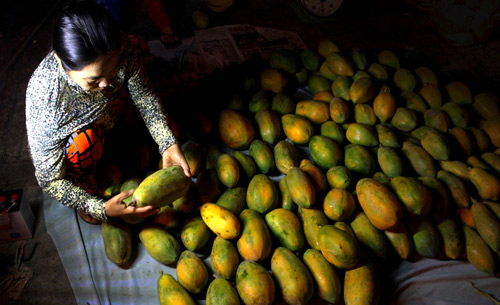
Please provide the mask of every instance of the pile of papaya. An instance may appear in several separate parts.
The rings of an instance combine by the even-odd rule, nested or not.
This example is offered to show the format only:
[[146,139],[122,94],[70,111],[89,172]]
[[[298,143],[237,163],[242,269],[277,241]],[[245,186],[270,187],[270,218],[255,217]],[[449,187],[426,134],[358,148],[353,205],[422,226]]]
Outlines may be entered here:
[[478,92],[460,79],[444,82],[434,70],[426,66],[406,67],[395,52],[386,50],[369,54],[358,49],[342,50],[331,40],[325,39],[314,49],[277,49],[271,52],[258,72],[245,76],[241,86],[214,117],[199,117],[206,141],[188,141],[182,147],[194,177],[187,179],[179,168],[158,170],[143,180],[124,181],[122,189],[136,189],[128,204],[144,204],[155,202],[162,211],[146,219],[125,219],[119,224],[103,223],[103,237],[107,256],[118,265],[126,264],[130,256],[130,226],[140,226],[139,238],[150,255],[159,262],[176,268],[176,276],[161,273],[158,280],[159,304],[195,304],[195,299],[205,299],[206,304],[304,304],[319,299],[332,304],[377,304],[381,301],[382,284],[379,264],[390,257],[414,262],[423,257],[444,260],[465,260],[487,275],[498,276],[500,253],[500,108],[498,98],[491,92]]

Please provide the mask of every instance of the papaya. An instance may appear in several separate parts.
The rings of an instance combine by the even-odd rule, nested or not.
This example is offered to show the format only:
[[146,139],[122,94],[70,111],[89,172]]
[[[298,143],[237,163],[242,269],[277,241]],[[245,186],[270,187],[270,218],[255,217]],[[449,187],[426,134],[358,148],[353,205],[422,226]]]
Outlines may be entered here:
[[403,160],[397,150],[391,147],[381,146],[377,149],[377,157],[378,163],[383,173],[392,178],[398,176],[402,176],[404,168],[403,165]]
[[357,265],[360,255],[360,250],[356,240],[352,238],[349,234],[338,228],[332,225],[323,225],[319,231],[319,243],[321,252],[327,261],[335,267],[341,269],[350,269]]
[[496,265],[496,259],[494,254],[487,244],[477,232],[477,231],[470,227],[464,224],[463,228],[465,239],[465,247],[466,257],[469,262],[478,270],[487,274],[491,275],[495,275],[497,266]]
[[325,61],[324,60],[320,66],[319,70],[317,73],[322,76],[329,80],[333,81],[338,77],[328,66],[327,62]]
[[[135,190],[141,182],[142,181],[140,177],[135,176],[124,181],[121,186],[120,189],[120,193],[123,192],[130,190]],[[119,217],[127,223],[132,224],[138,224],[143,222],[146,218],[146,217],[135,216],[127,215],[126,215]],[[132,200],[133,196],[133,194],[122,201],[126,204],[128,204],[130,200]]]
[[449,117],[452,124],[456,127],[466,128],[469,124],[469,115],[466,109],[462,105],[452,102],[447,102],[441,106],[441,110],[445,112],[446,112]]
[[313,135],[308,144],[310,154],[312,159],[316,165],[322,169],[328,169],[341,163],[343,159],[343,155],[339,145],[333,140],[327,137],[319,135]]
[[281,115],[294,113],[295,108],[295,102],[291,96],[285,93],[281,92],[274,95],[271,101],[271,110]]
[[352,84],[349,91],[349,96],[351,101],[355,104],[362,104],[371,101],[374,97],[376,93],[376,87],[374,81],[369,77],[362,77],[355,80]]
[[498,99],[493,94],[487,93],[481,93],[475,94],[474,99],[472,106],[481,117],[485,119],[494,118],[500,114],[500,109],[498,103]]
[[215,201],[223,192],[223,186],[217,177],[217,173],[216,169],[206,169],[201,171],[196,180],[196,192],[198,196],[198,200],[202,203],[206,203]]
[[354,74],[354,68],[349,58],[344,54],[340,52],[332,52],[327,56],[325,60],[327,65],[329,69],[337,75],[342,76],[353,76]]
[[393,81],[396,86],[397,87],[403,92],[407,92],[412,91],[414,90],[417,84],[417,80],[415,76],[413,75],[411,71],[405,68],[400,68],[395,71],[395,72],[393,76]]
[[329,104],[331,100],[335,97],[331,91],[330,89],[327,90],[319,91],[313,96],[313,100],[325,102],[325,103]]
[[340,300],[342,289],[340,278],[334,267],[330,264],[328,262],[318,250],[314,249],[307,249],[303,256],[303,261],[308,268],[316,284],[318,297],[330,303],[335,304]]
[[186,176],[181,166],[177,165],[173,165],[159,170],[150,175],[143,180],[136,189],[133,194],[133,198],[129,201],[128,205],[140,207],[150,205],[155,208],[164,206],[171,203],[177,199],[183,197],[187,192],[191,184],[191,179]]
[[359,243],[363,245],[372,253],[381,258],[385,258],[387,255],[388,247],[388,243],[387,239],[381,230],[377,229],[371,222],[363,211],[357,211],[354,215],[350,223],[350,226],[354,234],[356,239]]
[[237,240],[236,246],[239,254],[245,261],[262,261],[267,258],[271,252],[272,246],[271,234],[265,221],[259,213],[249,209],[244,209],[239,216],[242,226],[241,234]]
[[220,182],[229,188],[236,186],[239,181],[240,174],[239,170],[239,166],[237,161],[234,157],[226,153],[222,153],[219,157],[217,161],[217,165],[216,169],[218,178]]
[[495,173],[500,174],[500,155],[492,152],[485,152],[480,155],[482,161],[483,160]]
[[402,96],[405,100],[405,104],[406,108],[416,111],[416,112],[422,114],[429,109],[426,103],[423,99],[419,94],[412,91],[407,91],[409,92],[404,92],[403,91]]
[[420,96],[422,97],[429,107],[431,109],[440,109],[442,105],[442,94],[439,87],[438,86],[433,84],[427,83],[428,84],[423,84],[419,92]]
[[484,200],[483,203],[487,205],[490,209],[496,216],[496,217],[500,219],[500,203],[493,201],[488,200]]
[[268,62],[270,67],[275,69],[279,69],[288,73],[296,73],[298,69],[299,63],[299,59],[295,51],[290,49],[282,48],[275,48],[269,55]]
[[316,166],[313,162],[308,159],[302,159],[299,165],[300,169],[307,173],[311,181],[312,182],[317,193],[321,194],[325,192],[327,192],[326,191],[328,187],[328,183],[326,177],[326,176],[320,168]]
[[468,129],[460,127],[455,127],[448,131],[449,138],[453,141],[455,141],[451,143],[454,144],[458,151],[461,152],[460,157],[466,158],[474,153],[474,151],[476,144],[473,137],[472,133]]
[[151,222],[154,224],[160,225],[164,226],[165,229],[175,229],[179,228],[182,224],[180,220],[180,216],[178,211],[177,211],[169,205],[163,207],[152,217]]
[[409,260],[413,254],[414,248],[413,241],[411,236],[404,222],[400,222],[396,227],[390,229],[382,230],[387,239],[394,249],[400,258],[404,260]]
[[387,187],[381,183],[371,178],[361,178],[356,185],[356,192],[358,201],[364,212],[372,224],[378,229],[383,230],[393,228],[397,226],[401,220],[402,214],[402,209],[401,204],[395,194]]
[[260,304],[269,305],[273,304],[276,294],[274,281],[270,274],[263,266],[256,262],[247,260],[240,263],[237,269],[235,282],[237,291],[244,304]]
[[[256,91],[250,98],[248,102],[248,111],[253,114],[255,114],[262,110],[268,110],[270,107],[270,103],[271,95],[275,93],[271,90],[278,90],[278,89],[271,88],[277,84],[277,86],[281,86],[281,82],[285,82],[285,76],[283,72],[278,70],[272,69],[268,69],[262,72],[261,83],[264,79],[263,76],[270,76],[264,80],[268,81],[268,83],[262,85],[264,89]],[[267,72],[275,72],[269,75]]]
[[373,103],[373,107],[375,114],[379,120],[383,123],[389,121],[393,116],[396,109],[396,102],[394,97],[390,91],[390,86],[384,85],[379,92],[375,97]]
[[414,71],[417,75],[419,77],[420,81],[423,86],[429,84],[437,86],[439,85],[439,82],[436,75],[433,70],[428,67],[424,66],[420,66],[416,68],[415,67]]
[[462,224],[470,227],[473,228],[476,226],[474,220],[472,216],[471,208],[470,207],[466,207],[456,206],[456,212],[459,217]]
[[271,148],[263,141],[256,139],[252,141],[249,150],[249,154],[254,160],[260,172],[264,174],[268,174],[272,172],[275,168],[275,162],[273,152]]
[[[97,191],[104,199],[108,199],[118,194],[120,190],[123,180],[123,171],[118,165],[111,163],[106,163],[102,168],[97,170],[95,176],[97,183]],[[134,203],[129,201],[129,205]]]
[[449,217],[445,217],[442,221],[437,222],[436,227],[440,235],[443,242],[443,251],[446,257],[452,259],[457,259],[464,253],[465,247],[465,240],[464,235],[461,224],[460,224],[454,219]]
[[257,112],[254,117],[256,122],[258,126],[259,133],[263,141],[269,144],[275,144],[280,136],[281,134],[281,128],[280,121],[278,117],[274,111],[266,109],[267,110],[261,110]]
[[305,238],[310,247],[319,251],[320,251],[319,240],[319,231],[321,227],[328,224],[328,220],[326,216],[322,210],[318,208],[306,208],[298,207],[297,213],[301,222]]
[[421,126],[416,128],[410,132],[411,137],[408,137],[407,140],[418,145],[418,146],[422,146],[420,141],[422,138],[428,131],[434,129],[431,127],[425,126]]
[[196,305],[196,304],[190,294],[186,290],[172,275],[168,274],[164,274],[162,272],[157,282],[157,287],[160,305],[170,305],[174,304],[183,305]]
[[101,231],[104,248],[106,256],[108,259],[119,266],[122,266],[128,264],[131,256],[131,236],[130,229],[128,225],[120,221],[111,221],[109,222],[103,222],[101,225]]
[[400,62],[398,57],[393,51],[389,50],[382,50],[382,51],[378,53],[377,58],[379,63],[392,68],[396,70],[400,69]]
[[251,179],[258,173],[258,169],[256,164],[254,160],[251,156],[246,153],[242,151],[233,151],[229,154],[236,159],[239,165],[240,179],[243,182],[247,182]]
[[492,117],[485,120],[480,126],[480,127],[488,136],[492,145],[497,148],[500,147],[500,117],[496,116],[497,117]]
[[193,252],[189,250],[184,250],[180,255],[179,259],[176,266],[176,273],[178,282],[189,292],[196,294],[200,292],[205,288],[208,283],[208,272],[207,268],[202,260]]
[[476,156],[473,155],[468,157],[467,156],[466,163],[469,167],[478,167],[487,170],[491,170],[491,167],[487,164],[480,158]]
[[468,208],[470,205],[469,189],[463,180],[451,173],[447,171],[443,170],[439,170],[437,174],[437,179],[445,184],[450,193],[452,198],[457,205],[464,208]]
[[246,197],[247,207],[260,213],[264,214],[272,210],[278,206],[279,195],[277,187],[274,181],[267,176],[263,174],[256,174],[250,181],[247,188]]
[[375,172],[372,177],[373,179],[389,187],[391,178],[384,173],[379,171],[377,172]]
[[308,119],[315,124],[322,124],[330,119],[329,108],[329,103],[321,101],[315,100],[302,100],[297,103],[296,106],[295,114],[300,115]]
[[217,236],[213,242],[210,254],[210,264],[211,268],[215,275],[222,278],[226,280],[232,280],[236,274],[236,271],[240,261],[237,250],[233,243],[230,241]]
[[425,216],[413,217],[415,218],[410,219],[410,226],[412,234],[412,238],[414,243],[416,253],[423,257],[435,258],[442,247],[442,241],[438,231],[433,223]]
[[307,81],[307,85],[310,92],[314,95],[319,92],[321,91],[330,90],[331,86],[331,81],[327,78],[321,75],[317,74],[310,75]]
[[439,166],[440,164],[441,169],[449,172],[462,179],[466,181],[469,179],[469,166],[465,163],[459,160],[442,160],[444,161],[439,161]]
[[237,217],[230,211],[214,203],[206,203],[201,206],[200,210],[200,214],[203,221],[211,231],[222,238],[227,239],[234,239],[239,235],[240,231],[240,223]]
[[315,71],[319,70],[320,65],[323,60],[318,52],[312,49],[306,48],[300,52],[300,59],[303,66],[309,71]]
[[427,152],[436,160],[440,161],[441,160],[447,160],[450,158],[452,149],[451,145],[448,139],[444,133],[438,130],[434,129],[430,129],[425,133],[420,140],[422,147]]
[[147,252],[149,253],[152,258],[161,263],[167,265],[177,262],[180,254],[180,246],[177,240],[169,233],[164,229],[157,226],[151,225],[144,225],[139,233],[139,238]]
[[274,151],[275,163],[277,168],[281,173],[286,175],[290,167],[295,167],[299,166],[298,154],[297,149],[294,144],[285,140],[280,140],[274,147]]
[[253,139],[255,135],[255,131],[249,119],[241,113],[235,110],[229,109],[224,109],[220,111],[218,119],[218,124],[219,134],[221,139],[225,145],[232,149],[243,149],[248,147]]
[[206,305],[240,305],[239,297],[237,292],[235,288],[224,278],[217,278],[212,281],[208,287],[206,297]]
[[325,215],[330,219],[336,221],[343,221],[350,217],[354,213],[355,207],[355,203],[354,196],[348,191],[344,189],[338,188],[331,188],[328,192],[324,198],[323,203],[323,210]]
[[344,166],[352,172],[364,176],[368,176],[372,175],[375,171],[377,166],[376,161],[372,153],[365,147],[360,145],[354,144],[350,144],[344,147]]
[[476,144],[474,150],[480,153],[487,151],[490,145],[490,141],[486,133],[482,130],[476,127],[469,127],[468,129],[471,133],[473,140],[474,138],[473,142]]
[[349,126],[346,132],[346,137],[349,142],[353,144],[357,144],[365,146],[375,146],[379,144],[376,132],[371,126],[366,124],[360,123],[353,123],[349,125]]
[[330,187],[335,188],[348,189],[354,186],[355,181],[352,174],[350,170],[344,166],[339,165],[329,168],[326,173],[327,181]]
[[449,128],[450,124],[450,120],[448,114],[445,112],[439,109],[432,108],[427,110],[426,110],[423,115],[424,121],[425,126],[427,126],[438,130],[442,132],[447,132]]
[[463,105],[464,104],[471,104],[473,101],[472,94],[470,89],[464,82],[460,81],[453,81],[444,86],[448,95],[448,96],[451,102],[452,102]]
[[410,163],[412,167],[417,174],[421,176],[428,176],[435,177],[438,169],[437,168],[436,162],[427,151],[423,148],[408,141],[404,141],[402,147],[402,151]]
[[338,96],[337,96],[330,102],[329,107],[329,113],[332,120],[334,122],[338,124],[342,124],[348,121],[351,112],[349,107],[344,99]]
[[186,160],[189,166],[192,177],[196,177],[203,168],[205,164],[205,156],[201,145],[193,142],[187,142],[182,148],[183,153]]
[[399,140],[397,135],[394,130],[387,126],[380,124],[375,125],[375,127],[377,134],[379,143],[384,146],[394,148],[399,148],[401,147],[400,140]]
[[351,51],[351,58],[358,70],[363,70],[366,68],[368,60],[367,57],[366,53],[361,50],[358,48],[354,47]]
[[393,178],[390,183],[392,189],[399,200],[405,208],[406,212],[411,216],[427,215],[430,209],[432,201],[432,193],[426,186],[417,179],[413,177],[398,176]]
[[271,270],[277,282],[284,300],[287,304],[294,305],[305,305],[312,298],[314,291],[314,283],[312,277],[307,268],[300,258],[287,248],[283,247],[277,247],[274,251],[271,260]]
[[[331,86],[331,90],[333,94],[335,97],[340,99],[345,102],[346,101],[351,101],[350,94],[350,89],[352,85],[353,81],[351,77],[343,76],[339,76],[333,80]],[[333,120],[333,116],[331,116],[332,118]]]
[[345,272],[344,279],[344,289],[343,293],[345,305],[354,305],[358,304],[375,305],[379,303],[381,293],[380,280],[375,266],[372,262],[364,261],[361,264]]
[[479,167],[474,167],[469,170],[469,179],[475,187],[481,199],[488,200],[497,200],[500,196],[500,181],[498,178],[487,171]]
[[310,120],[302,116],[295,114],[286,114],[281,117],[282,128],[285,134],[290,141],[296,144],[302,145],[307,144],[314,133],[314,126]]
[[317,51],[323,58],[327,58],[330,54],[335,52],[339,52],[340,50],[336,43],[329,39],[324,39],[320,40],[317,47]]
[[202,220],[201,216],[197,215],[186,221],[181,230],[181,240],[186,249],[191,251],[195,251],[203,247],[209,240],[211,231]]
[[416,111],[410,109],[406,107],[397,107],[395,112],[390,122],[395,128],[401,131],[405,132],[409,132],[416,128],[418,123],[418,119]]
[[374,126],[377,122],[377,117],[371,104],[367,103],[368,104],[355,104],[354,107],[354,118],[355,122],[360,123],[362,123],[370,126]]
[[447,216],[449,204],[449,197],[447,189],[441,181],[434,177],[426,176],[423,176],[416,178],[431,191],[432,195],[432,200],[431,207],[429,211],[429,214],[434,221],[438,222],[443,220]]
[[224,191],[220,196],[215,203],[220,206],[229,210],[235,215],[239,215],[239,214],[246,206],[246,188],[241,186],[239,187],[229,188]]
[[337,143],[341,145],[344,143],[345,137],[345,130],[338,124],[331,120],[330,120],[320,125],[320,135],[323,136],[327,137],[333,140]]
[[487,205],[479,201],[475,201],[471,206],[471,210],[472,216],[474,220],[476,230],[481,237],[491,249],[495,252],[500,251],[500,221]]
[[316,191],[313,183],[311,179],[307,174],[307,173],[298,167],[291,167],[288,171],[286,176],[286,180],[289,192],[292,199],[297,205],[303,207],[308,208],[313,205],[316,199]]
[[367,71],[376,79],[381,82],[386,82],[389,78],[389,72],[386,66],[382,64],[374,62],[370,64]]
[[172,203],[172,208],[177,211],[179,211],[187,215],[191,212],[197,203],[196,204],[195,198],[193,193],[194,193],[195,184],[191,182],[191,186],[186,195],[176,200]]
[[288,210],[293,210],[297,207],[295,203],[293,201],[290,193],[286,179],[286,176],[283,176],[280,180],[278,184],[278,187],[280,191],[281,197],[281,207]]
[[205,169],[216,169],[217,163],[217,161],[219,157],[222,153],[216,145],[210,144],[207,149],[206,156],[205,161],[206,159]]
[[302,252],[304,245],[304,237],[298,216],[293,212],[282,208],[278,208],[268,212],[265,216],[265,221],[271,232],[277,239],[281,245],[294,253],[298,254]]

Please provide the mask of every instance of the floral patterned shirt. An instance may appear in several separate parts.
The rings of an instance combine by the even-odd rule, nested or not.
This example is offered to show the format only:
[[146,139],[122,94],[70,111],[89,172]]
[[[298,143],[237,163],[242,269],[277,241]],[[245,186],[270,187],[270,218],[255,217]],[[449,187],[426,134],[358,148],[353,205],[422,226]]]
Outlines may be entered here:
[[31,157],[34,164],[37,181],[45,192],[63,204],[76,209],[81,209],[95,218],[104,221],[108,220],[105,211],[106,200],[88,193],[82,188],[78,186],[66,176],[65,147],[70,135],[80,128],[95,121],[104,130],[110,130],[116,123],[106,96],[112,96],[119,93],[122,86],[126,86],[131,98],[141,114],[150,133],[158,145],[160,154],[177,141],[168,125],[166,115],[159,97],[155,95],[147,79],[144,68],[140,63],[135,50],[128,39],[124,35],[119,68],[117,74],[111,81],[110,86],[102,92],[84,90],[71,79],[56,58],[54,52],[49,53],[42,61],[32,75],[28,84],[26,96],[26,126]]

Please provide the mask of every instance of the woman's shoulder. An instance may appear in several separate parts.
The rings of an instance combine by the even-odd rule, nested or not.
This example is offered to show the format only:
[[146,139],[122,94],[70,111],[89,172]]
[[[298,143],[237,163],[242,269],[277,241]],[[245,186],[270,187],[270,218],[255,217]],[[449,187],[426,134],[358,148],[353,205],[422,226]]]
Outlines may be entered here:
[[59,68],[59,64],[55,56],[54,52],[49,52],[34,71],[31,76],[28,85],[28,91],[31,86],[36,86],[46,84],[50,79],[55,77],[58,73]]

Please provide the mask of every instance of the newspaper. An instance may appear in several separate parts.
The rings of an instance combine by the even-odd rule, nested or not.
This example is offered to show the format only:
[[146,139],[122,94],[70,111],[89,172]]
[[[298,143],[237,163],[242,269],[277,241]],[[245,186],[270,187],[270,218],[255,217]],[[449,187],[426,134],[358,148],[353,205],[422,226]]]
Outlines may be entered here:
[[293,32],[263,27],[259,27],[245,24],[229,25],[210,28],[196,31],[192,38],[183,38],[182,43],[174,49],[167,49],[159,40],[149,41],[148,44],[152,54],[174,65],[182,66],[187,62],[196,62],[199,68],[203,73],[208,74],[216,70],[222,70],[235,63],[242,63],[250,56],[258,54],[266,60],[272,51],[278,48],[301,49],[305,49],[306,45],[297,33]]

